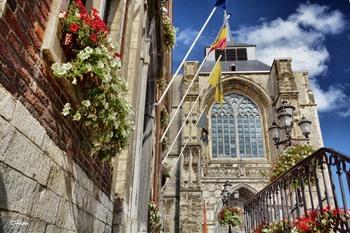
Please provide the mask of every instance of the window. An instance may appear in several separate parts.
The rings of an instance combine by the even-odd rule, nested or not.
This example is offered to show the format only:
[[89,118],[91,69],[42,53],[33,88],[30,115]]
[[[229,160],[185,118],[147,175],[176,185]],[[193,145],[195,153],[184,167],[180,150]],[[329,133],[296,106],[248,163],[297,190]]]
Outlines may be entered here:
[[247,60],[247,49],[245,48],[240,48],[242,49],[237,49],[237,59],[238,61]]
[[231,93],[226,95],[225,94],[223,107],[221,104],[216,104],[212,107],[211,114],[211,126],[212,148],[212,158],[263,158],[264,156],[263,142],[260,113],[258,107],[248,98],[239,94]]
[[225,55],[224,50],[218,49],[216,49],[215,52],[215,60],[219,60],[218,59],[220,56],[221,54],[222,56],[220,60],[221,61],[225,61]]
[[226,49],[226,61],[236,61],[237,59],[236,53],[236,49]]

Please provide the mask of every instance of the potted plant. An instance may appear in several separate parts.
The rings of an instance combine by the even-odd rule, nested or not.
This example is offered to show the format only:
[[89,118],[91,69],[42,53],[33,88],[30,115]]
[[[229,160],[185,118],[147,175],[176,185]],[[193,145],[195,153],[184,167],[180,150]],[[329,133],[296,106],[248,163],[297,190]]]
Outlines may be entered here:
[[[67,62],[62,64],[56,63],[51,66],[53,74],[56,78],[64,78],[70,81],[74,85],[79,86],[81,93],[81,98],[78,104],[65,103],[62,113],[65,116],[71,116],[73,120],[81,122],[88,128],[91,142],[91,152],[98,155],[103,159],[107,159],[115,156],[127,146],[130,132],[133,128],[133,113],[130,104],[126,101],[125,96],[127,92],[127,84],[125,79],[121,75],[121,62],[113,44],[107,33],[106,28],[102,25],[103,21],[99,17],[97,11],[93,10],[92,16],[87,16],[86,10],[80,0],[75,0],[71,5],[64,19],[64,32],[71,33],[75,39],[71,41],[69,47],[72,51],[71,56],[67,58]],[[96,35],[96,41],[94,35]]]
[[83,49],[88,46],[94,48],[98,47],[102,44],[107,45],[108,31],[107,27],[103,20],[101,19],[97,10],[93,8],[89,14],[81,1],[82,0],[74,0],[70,5],[68,11],[60,14],[60,18],[62,22],[63,26],[62,33],[62,46],[66,56],[69,59],[74,57],[79,50]]

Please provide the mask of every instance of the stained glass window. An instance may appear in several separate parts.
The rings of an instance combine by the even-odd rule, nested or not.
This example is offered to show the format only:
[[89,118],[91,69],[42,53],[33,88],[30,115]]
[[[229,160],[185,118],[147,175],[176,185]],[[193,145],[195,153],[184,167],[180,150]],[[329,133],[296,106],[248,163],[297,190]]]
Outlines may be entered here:
[[263,141],[260,112],[257,106],[248,98],[242,95],[235,93],[231,93],[224,96],[224,101],[225,100],[223,105],[219,104],[215,104],[212,108],[211,113],[211,126],[212,130],[211,134],[212,142],[212,158],[260,158],[264,157]]

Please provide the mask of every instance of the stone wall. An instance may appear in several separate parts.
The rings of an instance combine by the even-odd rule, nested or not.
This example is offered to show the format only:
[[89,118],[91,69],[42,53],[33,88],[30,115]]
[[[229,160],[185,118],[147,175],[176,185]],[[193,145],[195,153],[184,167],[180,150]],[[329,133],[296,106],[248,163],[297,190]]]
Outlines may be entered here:
[[35,233],[46,232],[111,232],[113,204],[109,197],[97,187],[77,163],[54,143],[45,130],[20,101],[14,99],[10,93],[0,86],[0,215],[0,232],[31,232]]

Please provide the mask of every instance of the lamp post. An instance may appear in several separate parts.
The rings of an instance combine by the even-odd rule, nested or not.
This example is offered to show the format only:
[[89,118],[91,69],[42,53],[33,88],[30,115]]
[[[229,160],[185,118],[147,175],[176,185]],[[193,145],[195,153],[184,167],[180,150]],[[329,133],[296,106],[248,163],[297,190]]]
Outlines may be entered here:
[[[276,147],[279,148],[279,145],[283,144],[287,147],[292,145],[292,143],[291,132],[294,126],[293,120],[293,116],[295,109],[295,107],[291,105],[286,101],[282,101],[282,105],[277,110],[278,117],[277,117],[281,124],[282,125],[279,125],[274,121],[269,129],[271,135]],[[309,136],[311,132],[311,127],[312,121],[308,120],[303,116],[301,120],[298,125],[300,127],[303,134],[306,139],[309,140]],[[281,129],[284,130],[286,137],[284,140],[281,140]]]

